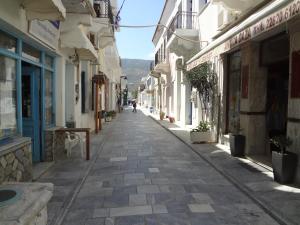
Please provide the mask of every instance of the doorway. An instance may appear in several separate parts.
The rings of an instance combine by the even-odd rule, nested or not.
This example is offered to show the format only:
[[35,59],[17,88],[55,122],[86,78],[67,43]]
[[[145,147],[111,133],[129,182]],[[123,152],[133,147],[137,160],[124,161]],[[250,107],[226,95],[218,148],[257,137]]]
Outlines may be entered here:
[[262,42],[261,47],[261,65],[267,69],[267,73],[266,108],[266,136],[267,138],[265,152],[266,150],[266,155],[271,155],[271,150],[272,152],[274,146],[269,144],[269,139],[275,136],[282,135],[286,136],[287,130],[288,99],[289,77],[289,48],[290,50],[289,36],[285,33],[281,33],[266,40]]
[[41,142],[42,138],[41,137],[42,133],[41,124],[41,83],[40,68],[24,62],[22,62],[22,115],[23,125],[22,129],[23,133],[23,136],[32,138],[32,158],[33,162],[41,162]]
[[[288,96],[289,74],[289,61],[287,60],[269,66],[268,69],[267,92],[266,111],[266,128],[268,139],[278,135],[286,135],[287,129],[287,122],[288,100]],[[270,154],[270,151],[267,152]]]

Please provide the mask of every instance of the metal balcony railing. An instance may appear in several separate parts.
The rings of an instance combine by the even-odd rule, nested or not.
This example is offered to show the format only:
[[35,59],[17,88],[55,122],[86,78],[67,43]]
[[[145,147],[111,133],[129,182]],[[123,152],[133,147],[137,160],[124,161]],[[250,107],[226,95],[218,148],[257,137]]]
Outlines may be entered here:
[[108,18],[110,22],[110,24],[114,24],[114,20],[111,6],[110,1],[111,0],[94,0],[94,9],[96,13],[96,17],[99,18]]
[[161,51],[156,52],[155,57],[155,62],[154,60],[155,66],[160,63],[166,62],[167,56],[167,51],[168,50],[164,49]]
[[168,28],[169,28],[167,34],[167,40],[169,40],[176,29],[197,29],[198,22],[197,19],[197,13],[193,12],[178,12],[172,20]]

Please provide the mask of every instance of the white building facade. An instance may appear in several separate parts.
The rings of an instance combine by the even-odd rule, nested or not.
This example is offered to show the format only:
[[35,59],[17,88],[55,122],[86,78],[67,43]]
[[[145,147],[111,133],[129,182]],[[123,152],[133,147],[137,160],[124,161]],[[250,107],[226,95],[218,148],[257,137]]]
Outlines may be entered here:
[[[25,161],[15,158],[12,165],[1,164],[0,171],[5,171],[6,177],[1,176],[0,183],[4,181],[21,181],[30,180],[32,175],[32,162],[36,163],[43,161],[53,160],[53,136],[58,128],[67,126],[95,130],[95,86],[92,78],[99,73],[105,74],[107,84],[107,110],[114,110],[117,96],[116,87],[120,81],[121,70],[118,52],[116,48],[114,34],[115,30],[114,19],[117,9],[116,1],[103,0],[98,1],[86,0],[71,1],[67,0],[23,1],[1,1],[0,14],[0,63],[1,67],[0,92],[0,158],[5,160],[8,155],[22,154],[26,156]],[[21,170],[11,170],[20,163]]]
[[[161,89],[156,91],[160,93],[161,99],[158,107],[169,117],[173,117],[181,126],[191,125],[193,122],[193,104],[190,100],[192,89],[190,85],[186,80],[184,76],[184,63],[192,57],[200,49],[199,40],[199,28],[198,15],[200,11],[205,5],[205,1],[175,0],[170,0],[165,2],[165,5],[158,24],[165,25],[163,26],[158,25],[152,40],[155,46],[155,61],[152,74],[157,77],[160,88]],[[185,39],[191,40],[187,42]]]

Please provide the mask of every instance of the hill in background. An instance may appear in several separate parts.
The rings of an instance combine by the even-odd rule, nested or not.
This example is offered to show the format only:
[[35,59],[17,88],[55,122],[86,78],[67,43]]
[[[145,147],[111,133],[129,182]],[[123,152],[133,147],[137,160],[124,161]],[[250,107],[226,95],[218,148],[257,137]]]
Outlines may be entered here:
[[151,60],[133,59],[121,59],[122,63],[122,66],[123,74],[127,76],[128,88],[130,92],[131,92],[137,89],[141,81],[142,77],[144,77],[148,75],[150,70],[150,63],[152,62]]

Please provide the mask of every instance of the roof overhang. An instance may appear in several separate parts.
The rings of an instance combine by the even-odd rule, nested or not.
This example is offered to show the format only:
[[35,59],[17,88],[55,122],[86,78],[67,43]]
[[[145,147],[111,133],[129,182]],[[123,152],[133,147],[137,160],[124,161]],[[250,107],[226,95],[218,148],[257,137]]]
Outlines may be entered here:
[[68,48],[75,49],[79,57],[79,59],[83,60],[87,60],[94,61],[98,59],[98,54],[94,47],[86,35],[83,30],[82,25],[78,25],[78,26],[66,32],[61,32],[60,41],[61,39],[61,48]]
[[36,19],[41,20],[64,20],[66,16],[66,10],[64,6],[61,1],[62,0],[22,0],[22,4],[26,11],[26,15],[28,20],[32,20]]

